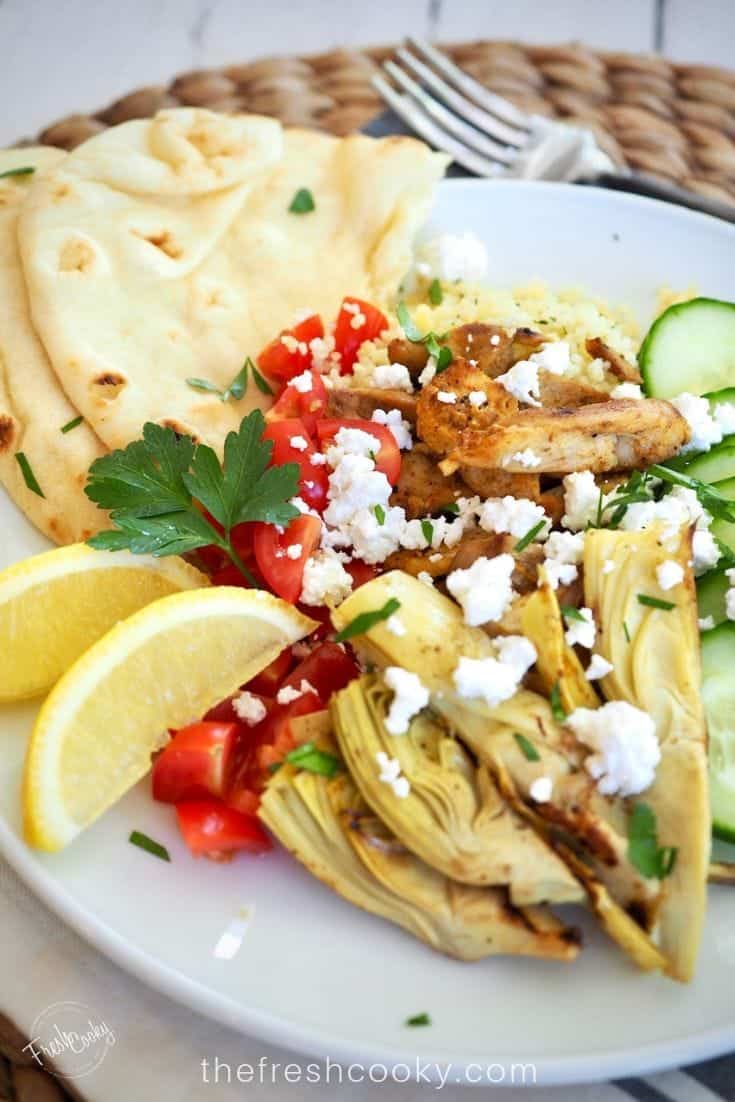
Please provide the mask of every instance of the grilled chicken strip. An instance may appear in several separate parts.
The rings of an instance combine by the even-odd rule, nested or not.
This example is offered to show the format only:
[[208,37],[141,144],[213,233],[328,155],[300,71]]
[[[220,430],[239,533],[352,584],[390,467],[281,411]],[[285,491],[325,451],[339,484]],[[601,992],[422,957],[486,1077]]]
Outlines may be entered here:
[[401,390],[371,388],[341,387],[330,390],[328,394],[327,409],[329,417],[371,419],[373,412],[378,409],[388,411],[397,408],[403,417],[413,425],[416,420],[416,399],[413,395]]
[[539,389],[541,406],[545,409],[567,409],[578,408],[585,405],[603,403],[610,400],[609,394],[586,383],[562,376],[555,375],[542,369],[539,373]]
[[[456,360],[450,367],[422,389],[417,400],[417,433],[432,451],[445,455],[456,452],[456,443],[466,434],[483,439],[499,418],[507,418],[518,412],[518,402],[504,387],[491,379],[478,368],[472,367],[466,360]],[[479,406],[469,399],[474,395],[479,395]]]
[[[496,468],[519,473],[525,469],[517,454],[530,449],[539,461],[534,472],[564,474],[588,469],[596,473],[644,467],[672,458],[692,435],[685,419],[667,401],[648,399],[643,400],[616,400],[569,410],[548,411],[536,409],[526,409],[482,430],[470,429],[457,435],[454,447],[449,449],[451,458],[465,465]],[[422,422],[419,406],[419,428]]]
[[459,496],[470,496],[471,492],[457,476],[444,477],[439,467],[439,458],[431,453],[425,445],[418,443],[411,450],[404,453],[402,457],[400,476],[391,499],[391,505],[403,507],[409,519],[423,517],[439,511],[448,504],[453,503]]
[[594,358],[598,358],[606,361],[612,374],[621,381],[641,384],[642,377],[637,367],[613,350],[600,338],[591,338],[586,341],[586,350]]

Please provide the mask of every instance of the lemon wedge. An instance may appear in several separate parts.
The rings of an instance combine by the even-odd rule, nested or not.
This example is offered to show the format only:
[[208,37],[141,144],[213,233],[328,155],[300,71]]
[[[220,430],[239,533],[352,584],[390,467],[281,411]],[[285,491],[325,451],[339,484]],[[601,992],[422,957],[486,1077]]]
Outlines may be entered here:
[[207,577],[178,557],[160,559],[132,554],[126,551],[111,553],[96,551],[82,543],[47,552],[13,565],[0,573],[0,702],[18,701],[40,695],[48,691],[79,656],[116,623],[163,596],[209,585]]
[[264,592],[227,587],[209,588],[167,596],[142,609],[104,635],[71,667],[54,688],[39,713],[28,747],[23,787],[23,807],[26,838],[30,845],[52,852],[62,848],[106,810],[149,770],[153,753],[168,741],[167,729],[189,724],[254,676],[288,646],[316,628],[316,623],[282,600]]

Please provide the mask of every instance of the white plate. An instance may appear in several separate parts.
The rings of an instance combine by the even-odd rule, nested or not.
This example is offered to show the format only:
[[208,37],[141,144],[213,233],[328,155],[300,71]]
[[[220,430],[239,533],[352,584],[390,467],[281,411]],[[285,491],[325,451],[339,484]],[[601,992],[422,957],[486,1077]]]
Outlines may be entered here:
[[[0,756],[0,850],[31,888],[68,923],[121,966],[194,1009],[253,1035],[333,1059],[392,1062],[421,1058],[455,1064],[534,1063],[540,1083],[562,1083],[637,1074],[735,1049],[735,892],[714,888],[696,981],[686,989],[661,978],[640,976],[587,922],[587,947],[574,965],[496,959],[470,965],[443,959],[391,926],[342,902],[283,853],[221,865],[190,860],[178,838],[172,810],[153,803],[144,782],[64,853],[50,858],[32,853],[20,841],[19,785],[25,735],[33,718],[33,707],[2,711],[3,752]],[[583,285],[593,293],[632,306],[645,323],[662,283],[735,300],[735,227],[673,207],[611,192],[557,185],[452,181],[443,184],[433,222],[444,230],[473,230],[486,241],[491,259],[491,281],[505,286],[540,277],[556,285]],[[41,550],[44,542],[0,494],[1,565]],[[228,922],[244,904],[256,908],[241,950],[232,962],[215,959],[213,949]],[[169,847],[173,864],[162,864],[126,842],[131,828],[143,830]],[[432,1028],[406,1029],[405,1017],[429,1010]]]

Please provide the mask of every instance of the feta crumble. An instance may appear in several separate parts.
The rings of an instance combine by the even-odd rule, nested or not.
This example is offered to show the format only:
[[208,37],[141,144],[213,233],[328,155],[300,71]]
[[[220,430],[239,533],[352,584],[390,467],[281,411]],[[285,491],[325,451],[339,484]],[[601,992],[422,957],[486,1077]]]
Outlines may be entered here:
[[579,472],[575,472],[565,476],[563,480],[565,512],[561,521],[562,526],[572,531],[582,531],[597,517],[601,492],[595,481],[594,475],[590,470]]
[[565,585],[571,584],[578,577],[578,566],[583,560],[585,536],[583,532],[577,533],[556,531],[551,533],[544,546],[544,550],[546,557],[544,564],[547,580],[552,589],[556,590],[560,584]]
[[511,579],[515,564],[514,557],[508,553],[491,558],[478,557],[469,568],[456,570],[450,573],[446,579],[446,587],[463,609],[465,622],[472,626],[500,620],[511,603],[514,596]]
[[313,387],[313,378],[310,370],[306,370],[301,374],[291,379],[289,385],[293,387],[298,393],[307,393],[311,391]]
[[262,700],[257,696],[247,691],[243,691],[234,697],[232,703],[233,709],[237,716],[241,719],[249,726],[254,726],[262,721],[267,714],[267,710]]
[[306,451],[309,445],[307,440],[302,435],[295,435],[289,438],[290,447],[300,452]]
[[735,404],[731,403],[718,403],[712,411],[712,415],[723,435],[723,437],[728,435],[735,434]]
[[457,398],[456,394],[452,392],[442,391],[437,391],[437,400],[443,404],[456,404]]
[[551,798],[553,790],[553,779],[547,776],[543,776],[535,779],[530,786],[529,791],[529,795],[535,802],[540,803],[548,802]]
[[453,674],[453,680],[458,693],[462,698],[483,700],[489,707],[493,707],[505,700],[510,699],[516,692],[525,674],[537,659],[536,649],[529,640],[521,636],[509,636],[497,640],[497,656],[478,659],[461,656]]
[[540,407],[540,384],[537,365],[529,360],[521,360],[512,367],[505,373],[497,377],[495,381],[501,385],[514,397],[520,402],[531,406]]
[[622,382],[611,390],[611,398],[616,399],[625,399],[642,400],[644,397],[641,386],[637,384],[629,382]]
[[352,578],[345,569],[337,553],[332,549],[324,548],[308,558],[305,563],[300,600],[304,605],[317,606],[327,605],[331,607],[340,603],[350,594],[352,587]]
[[686,420],[691,430],[691,440],[680,448],[679,455],[697,451],[707,451],[715,444],[719,443],[723,437],[723,430],[710,413],[709,401],[705,398],[685,392],[680,395],[670,399],[671,403]]
[[405,626],[398,616],[394,614],[387,619],[386,624],[387,630],[397,637],[402,637],[406,635],[407,631]]
[[657,566],[656,570],[656,574],[658,585],[663,591],[667,591],[682,583],[684,576],[684,569],[680,564],[672,560],[667,560]]
[[661,755],[654,722],[648,714],[624,701],[611,701],[596,709],[577,708],[566,720],[578,740],[593,752],[586,758],[584,764],[587,771],[597,782],[598,789],[604,795],[620,795],[625,797],[641,793],[653,783]]
[[371,419],[375,423],[383,425],[389,428],[400,450],[412,450],[413,441],[410,423],[402,417],[400,410],[396,409],[386,410],[377,409],[373,413]]
[[434,580],[432,576],[426,571],[420,571],[417,575],[417,579],[429,587],[434,587]]
[[546,538],[550,522],[542,506],[529,499],[517,498],[507,494],[504,498],[490,498],[480,504],[478,510],[479,524],[485,531],[499,533],[508,533],[519,539],[523,537],[541,521],[546,522],[544,528],[540,530],[535,539],[541,541]]
[[378,751],[375,756],[380,770],[378,780],[389,785],[398,798],[406,798],[410,792],[410,784],[407,778],[402,776],[400,762],[395,758],[391,758],[383,751]]
[[485,392],[480,390],[470,391],[468,397],[469,403],[475,408],[480,408],[487,403],[488,400]]
[[303,546],[299,542],[291,545],[286,549],[286,554],[288,558],[294,561],[298,560],[302,556]]
[[303,696],[307,693],[316,693],[316,691],[308,680],[302,679],[298,688],[291,686],[285,686],[279,690],[276,696],[276,700],[278,704],[285,705],[289,704]]
[[435,357],[430,356],[425,367],[423,369],[418,377],[419,386],[423,387],[429,384],[434,378],[436,374],[438,365]]
[[597,653],[593,653],[589,664],[585,672],[585,676],[588,681],[598,680],[613,672],[614,668],[613,664]]
[[481,240],[472,233],[466,232],[460,235],[441,234],[430,241],[420,250],[419,261],[416,266],[419,274],[427,278],[433,277],[450,282],[462,280],[469,281],[481,280],[487,274],[488,258],[486,249]]
[[531,469],[538,467],[542,463],[540,459],[532,449],[529,447],[511,455],[510,460],[526,468]]
[[384,682],[394,694],[385,722],[386,729],[390,735],[402,735],[408,731],[410,720],[429,704],[429,692],[416,674],[396,666],[390,666],[384,670]]
[[597,632],[596,624],[592,610],[587,607],[581,607],[578,612],[582,619],[565,617],[567,628],[565,635],[565,640],[569,646],[579,645],[589,650],[593,648]]
[[377,365],[369,379],[369,385],[375,388],[384,389],[398,389],[413,393],[413,385],[409,371],[404,365],[396,363],[395,364]]
[[336,468],[346,455],[352,455],[368,457],[375,456],[380,449],[380,442],[377,437],[361,429],[352,428],[343,426],[336,433],[333,441],[326,450],[326,458],[329,465]]
[[698,619],[698,626],[700,633],[714,629],[715,624],[713,615],[709,615]]

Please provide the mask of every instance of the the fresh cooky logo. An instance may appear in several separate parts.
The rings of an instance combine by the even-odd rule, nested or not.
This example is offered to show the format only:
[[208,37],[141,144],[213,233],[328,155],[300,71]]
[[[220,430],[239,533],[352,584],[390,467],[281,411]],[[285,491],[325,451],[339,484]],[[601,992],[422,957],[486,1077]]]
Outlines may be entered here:
[[116,1035],[105,1020],[84,1003],[64,1001],[53,1004],[38,1015],[31,1028],[31,1039],[24,1048],[40,1066],[53,1071],[58,1077],[66,1079],[77,1079],[89,1074],[98,1068],[109,1050],[116,1042]]

